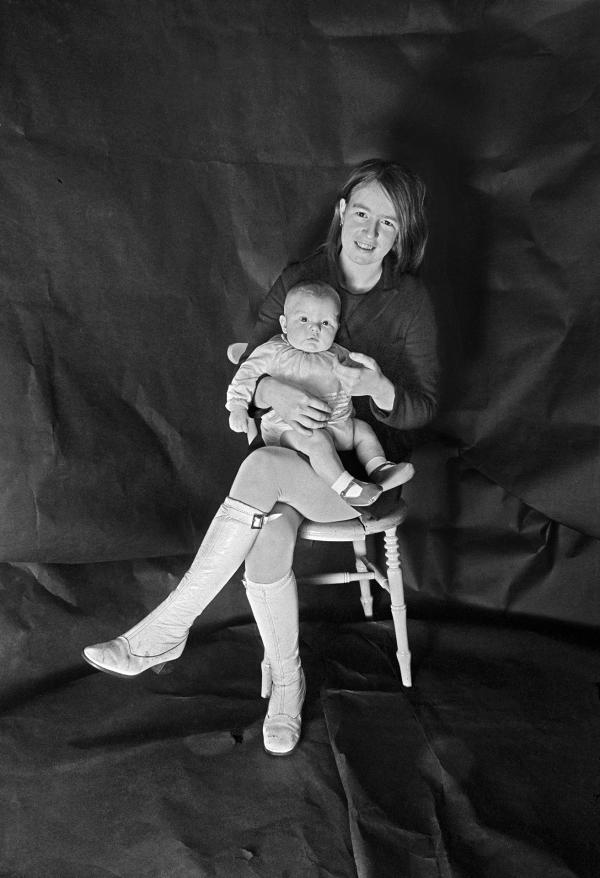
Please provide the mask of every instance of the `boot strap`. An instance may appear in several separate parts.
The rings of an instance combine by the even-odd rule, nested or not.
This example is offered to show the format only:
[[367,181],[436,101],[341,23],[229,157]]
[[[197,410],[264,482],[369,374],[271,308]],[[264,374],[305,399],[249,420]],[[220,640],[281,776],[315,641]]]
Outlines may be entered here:
[[246,524],[252,529],[261,529],[266,524],[280,517],[283,513],[264,513],[240,501],[227,497],[221,506],[227,514],[232,518],[242,523]]

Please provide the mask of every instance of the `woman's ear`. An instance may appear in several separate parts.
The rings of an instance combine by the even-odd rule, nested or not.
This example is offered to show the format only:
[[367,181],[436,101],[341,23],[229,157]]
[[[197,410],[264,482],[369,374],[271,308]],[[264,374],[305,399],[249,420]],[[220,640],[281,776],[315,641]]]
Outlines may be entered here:
[[279,320],[282,330],[283,334],[286,334],[287,330],[287,324],[286,320],[285,315],[280,315]]
[[346,200],[342,197],[339,202],[339,207],[340,223],[343,223],[344,216],[346,208]]

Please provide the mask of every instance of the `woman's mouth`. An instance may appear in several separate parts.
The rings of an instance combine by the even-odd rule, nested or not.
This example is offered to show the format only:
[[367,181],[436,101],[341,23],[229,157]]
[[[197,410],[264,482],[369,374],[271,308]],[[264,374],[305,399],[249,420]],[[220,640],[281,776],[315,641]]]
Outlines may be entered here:
[[356,246],[360,249],[367,252],[371,252],[375,249],[375,245],[370,245],[359,241],[355,241]]

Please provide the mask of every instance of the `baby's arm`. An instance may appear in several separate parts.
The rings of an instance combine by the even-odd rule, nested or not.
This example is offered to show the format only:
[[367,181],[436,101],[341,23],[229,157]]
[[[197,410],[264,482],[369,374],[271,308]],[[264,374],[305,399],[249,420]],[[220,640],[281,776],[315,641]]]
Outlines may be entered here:
[[250,421],[248,409],[253,397],[258,379],[265,374],[270,374],[273,364],[275,352],[275,347],[270,341],[256,349],[238,368],[227,391],[226,407],[230,413],[229,422],[230,428],[235,432],[247,432]]
[[247,433],[248,431],[249,419],[248,410],[241,406],[232,409],[229,416],[229,423],[230,429],[234,432]]

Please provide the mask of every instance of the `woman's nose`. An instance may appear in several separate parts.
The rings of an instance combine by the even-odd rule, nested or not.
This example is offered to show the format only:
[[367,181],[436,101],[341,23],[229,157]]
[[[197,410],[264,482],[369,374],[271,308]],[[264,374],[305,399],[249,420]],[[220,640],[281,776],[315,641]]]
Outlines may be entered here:
[[368,237],[374,238],[378,236],[377,220],[373,220],[368,223],[367,228],[367,233]]

